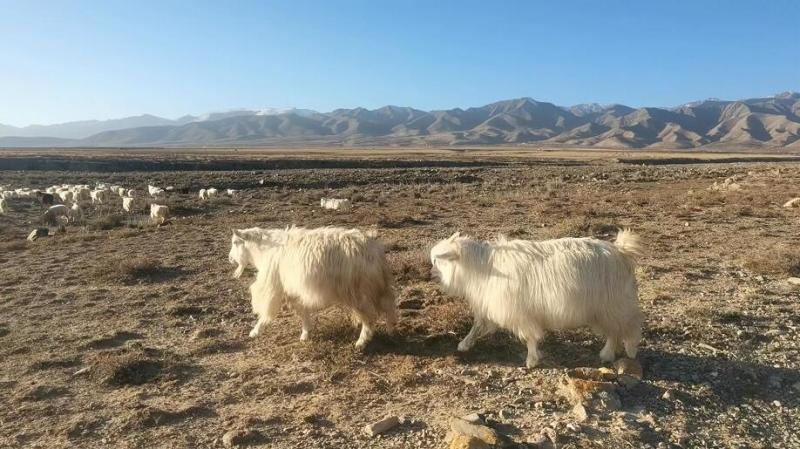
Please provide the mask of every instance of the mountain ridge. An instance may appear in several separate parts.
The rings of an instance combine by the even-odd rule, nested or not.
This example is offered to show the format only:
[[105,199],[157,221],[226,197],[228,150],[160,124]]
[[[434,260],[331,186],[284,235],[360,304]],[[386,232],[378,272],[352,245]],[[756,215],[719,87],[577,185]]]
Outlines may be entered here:
[[154,124],[102,131],[80,139],[58,139],[54,136],[0,136],[0,146],[140,147],[147,146],[205,146],[354,145],[508,145],[527,144],[565,146],[623,148],[694,148],[720,146],[800,149],[800,93],[786,92],[770,97],[730,100],[708,99],[669,108],[646,107],[634,108],[619,104],[604,105],[589,103],[565,107],[525,97],[499,101],[477,107],[427,111],[408,107],[389,105],[373,110],[362,108],[338,109],[325,113],[295,109],[261,112],[250,110],[233,110],[204,117],[187,116],[164,125],[154,116],[136,116],[139,121]]

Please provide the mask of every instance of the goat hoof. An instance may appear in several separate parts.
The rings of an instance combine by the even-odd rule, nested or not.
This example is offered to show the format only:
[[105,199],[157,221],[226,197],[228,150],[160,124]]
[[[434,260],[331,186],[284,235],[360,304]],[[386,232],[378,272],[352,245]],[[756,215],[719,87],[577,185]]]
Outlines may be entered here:
[[471,345],[469,345],[463,342],[460,342],[458,345],[457,350],[460,352],[466,352],[470,350],[471,349]]
[[259,335],[259,331],[258,329],[254,329],[250,331],[249,336],[250,338],[254,338]]

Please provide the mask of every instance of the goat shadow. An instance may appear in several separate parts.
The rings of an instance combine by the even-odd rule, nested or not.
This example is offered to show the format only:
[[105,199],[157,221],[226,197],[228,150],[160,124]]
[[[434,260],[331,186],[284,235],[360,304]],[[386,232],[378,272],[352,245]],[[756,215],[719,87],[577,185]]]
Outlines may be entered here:
[[[688,396],[681,398],[688,404],[706,403],[713,400],[717,406],[735,406],[755,400],[770,403],[778,400],[784,408],[800,408],[800,395],[796,389],[800,382],[800,371],[748,361],[733,360],[721,355],[705,356],[680,353],[641,347],[637,358],[643,366],[645,380],[638,389],[644,396],[657,397],[663,392],[653,382],[669,382],[688,388],[702,387],[710,392],[713,399],[706,398],[702,401]],[[465,365],[485,365],[523,367],[527,350],[517,339],[502,332],[481,339],[469,352],[459,353],[456,348],[463,334],[450,333],[427,336],[402,333],[391,336],[379,333],[368,348],[369,354],[399,354],[433,358],[455,357]],[[602,343],[599,339],[585,338],[571,332],[549,333],[539,346],[544,355],[539,368],[555,368],[598,367],[604,364],[598,359]]]

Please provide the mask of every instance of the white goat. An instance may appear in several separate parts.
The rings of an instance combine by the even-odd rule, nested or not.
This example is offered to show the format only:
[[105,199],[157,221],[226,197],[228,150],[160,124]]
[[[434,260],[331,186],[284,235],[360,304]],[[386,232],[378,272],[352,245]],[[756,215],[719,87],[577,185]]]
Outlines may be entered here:
[[136,206],[136,198],[130,197],[123,197],[122,200],[122,204],[123,210],[127,212],[131,212]]
[[325,209],[337,210],[344,211],[349,211],[351,208],[351,203],[349,199],[323,198],[321,198],[320,202],[320,206]]
[[83,215],[83,211],[78,203],[73,203],[68,212],[68,217],[70,221],[74,222],[78,222],[82,219]]
[[6,198],[0,198],[0,214],[4,214],[7,213],[8,209],[8,204],[5,199]]
[[239,190],[233,189],[227,189],[226,192],[227,195],[232,197],[237,195],[239,192]]
[[51,223],[56,224],[63,218],[67,221],[69,220],[70,209],[66,206],[62,204],[54,205],[48,208],[48,209],[44,214],[44,220]]
[[390,332],[396,321],[396,308],[391,272],[386,259],[383,246],[377,239],[358,230],[337,228],[266,230],[256,229],[234,230],[229,258],[231,263],[239,265],[234,275],[238,278],[246,266],[253,265],[259,270],[256,280],[250,287],[253,311],[259,319],[250,333],[251,338],[257,336],[263,327],[277,316],[283,303],[287,302],[300,315],[302,323],[301,340],[307,340],[313,325],[313,313],[331,306],[339,306],[351,312],[354,320],[361,323],[361,332],[355,347],[363,348],[373,336],[375,323],[381,314],[385,317]]
[[159,205],[152,203],[150,209],[150,218],[155,222],[159,224],[163,224],[169,216],[169,210],[168,206],[164,205]]
[[204,200],[208,198],[206,189],[200,189],[199,192],[199,198],[200,200]]
[[209,199],[217,196],[218,194],[218,189],[212,187],[207,189],[206,190],[206,198]]
[[635,276],[635,257],[642,253],[638,237],[628,230],[619,231],[615,243],[588,238],[568,238],[536,242],[520,240],[508,240],[502,236],[491,242],[473,240],[458,233],[437,243],[431,250],[432,273],[447,294],[466,298],[475,317],[471,332],[458,344],[459,351],[468,351],[478,338],[491,333],[498,327],[508,330],[526,342],[528,351],[526,362],[527,367],[535,367],[541,356],[537,346],[547,330],[588,326],[608,339],[600,354],[602,361],[614,361],[620,340],[629,358],[635,358],[641,334],[642,315],[639,308],[637,284]]

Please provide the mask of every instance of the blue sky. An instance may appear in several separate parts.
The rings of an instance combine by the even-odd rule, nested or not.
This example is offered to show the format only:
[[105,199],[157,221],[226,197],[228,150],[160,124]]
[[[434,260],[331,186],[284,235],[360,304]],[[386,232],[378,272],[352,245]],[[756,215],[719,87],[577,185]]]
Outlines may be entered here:
[[800,5],[793,1],[416,1],[187,1],[0,1],[0,123],[22,125],[94,118],[109,118],[148,113],[169,117],[242,107],[299,107],[326,111],[340,107],[398,105],[429,109],[476,106],[499,100],[526,96],[563,105],[585,102],[622,103],[634,106],[669,106],[709,97],[735,99],[800,89]]

